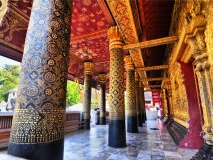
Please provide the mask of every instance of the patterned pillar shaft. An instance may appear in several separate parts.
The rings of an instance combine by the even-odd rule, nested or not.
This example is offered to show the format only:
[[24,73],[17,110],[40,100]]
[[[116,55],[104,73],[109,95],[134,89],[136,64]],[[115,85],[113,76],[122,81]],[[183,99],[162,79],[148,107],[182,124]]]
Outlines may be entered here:
[[85,129],[90,129],[90,119],[91,103],[91,88],[92,72],[93,74],[92,70],[94,65],[92,62],[85,62],[84,65],[84,90],[83,107],[83,119],[85,123]]
[[137,72],[135,72],[135,89],[136,99],[136,103],[137,117],[137,121],[138,127],[142,127],[143,126],[142,117],[142,111],[140,107],[140,103],[139,90],[140,89],[139,86],[139,76]]
[[99,74],[100,80],[100,92],[101,90],[100,95],[100,124],[105,125],[106,123],[106,106],[105,91],[106,75],[107,74]]
[[124,99],[124,68],[123,53],[121,37],[121,34],[117,26],[113,27],[111,27],[108,32],[109,41],[110,57],[110,98],[109,119],[109,134],[108,145],[115,148],[124,147],[126,146],[126,141],[125,124],[125,120]]
[[69,54],[70,35],[71,21],[71,1],[57,0],[59,1],[51,0],[42,1],[40,0],[34,0],[29,24],[26,38],[19,83],[17,100],[15,105],[12,128],[10,138],[10,142],[8,148],[8,154],[29,159],[36,160],[44,159],[59,160],[63,159],[64,137],[64,130],[66,93],[67,73],[67,57]]
[[146,115],[145,110],[146,112],[145,107],[145,102],[144,91],[144,87],[142,82],[139,82],[139,92],[140,102],[140,106],[142,113],[142,123],[145,123],[146,119]]
[[138,131],[137,117],[136,102],[135,85],[135,76],[134,65],[132,61],[131,56],[126,56],[124,60],[125,61],[126,73],[126,101],[127,125],[127,132],[132,133],[137,133]]
[[168,100],[169,112],[169,114],[171,117],[172,118],[174,114],[173,110],[172,101],[172,95],[171,82],[169,82],[171,81],[167,82],[167,88],[168,98],[167,96]]

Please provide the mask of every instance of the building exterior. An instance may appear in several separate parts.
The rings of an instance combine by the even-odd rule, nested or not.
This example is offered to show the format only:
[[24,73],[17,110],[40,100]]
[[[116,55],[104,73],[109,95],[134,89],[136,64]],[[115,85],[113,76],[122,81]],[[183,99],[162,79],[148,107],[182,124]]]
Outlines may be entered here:
[[[109,93],[109,135],[108,145],[115,148],[126,147],[125,108],[127,120],[127,133],[138,133],[137,127],[142,125],[146,121],[144,91],[156,92],[160,94],[160,102],[155,102],[162,106],[164,115],[167,119],[165,123],[176,144],[180,147],[189,148],[199,148],[198,154],[192,159],[208,159],[212,158],[213,134],[212,79],[212,36],[213,18],[212,14],[213,0],[170,0],[166,1],[156,0],[151,1],[143,0],[79,0],[67,1],[61,0],[7,1],[0,1],[2,24],[0,31],[0,54],[16,60],[22,61],[22,67],[19,87],[8,153],[20,157],[36,159],[63,159],[63,127],[64,123],[66,80],[78,78],[79,82],[84,85],[83,110],[83,118],[86,125],[86,129],[90,129],[91,87],[100,88],[100,111],[101,123],[105,124],[106,111],[105,106],[105,92]],[[126,91],[126,106],[124,102],[124,91]],[[51,151],[58,147],[56,153]],[[35,154],[35,151],[42,154]]]
[[7,108],[6,106],[7,110],[14,110],[16,100],[17,96],[18,87],[15,88],[8,91],[8,95]]

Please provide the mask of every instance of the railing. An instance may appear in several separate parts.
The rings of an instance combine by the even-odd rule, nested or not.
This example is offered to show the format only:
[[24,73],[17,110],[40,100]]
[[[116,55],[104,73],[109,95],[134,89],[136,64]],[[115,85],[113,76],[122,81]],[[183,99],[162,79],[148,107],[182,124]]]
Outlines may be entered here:
[[10,134],[12,123],[13,113],[11,112],[7,112],[9,113],[1,113],[0,116],[0,148],[6,147],[8,145]]
[[[3,148],[8,146],[8,145],[10,134],[12,123],[13,116],[13,112],[0,112],[0,148]],[[67,132],[69,132],[80,129],[80,128],[84,129],[84,123],[85,122],[81,121],[81,112],[77,112],[71,111],[73,112],[66,112],[66,116],[65,127],[64,131]]]
[[81,115],[81,113],[80,112],[76,112],[72,111],[73,112],[69,111],[71,112],[66,112],[66,116],[65,127],[65,133],[68,132],[76,130],[81,128],[84,129],[85,127],[85,125],[83,121],[80,120],[82,120]]

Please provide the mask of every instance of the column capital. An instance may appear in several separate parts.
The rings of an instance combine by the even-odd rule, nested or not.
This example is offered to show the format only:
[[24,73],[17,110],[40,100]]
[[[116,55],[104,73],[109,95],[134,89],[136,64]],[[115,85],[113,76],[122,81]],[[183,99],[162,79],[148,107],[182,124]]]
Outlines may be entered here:
[[139,83],[139,87],[144,88],[143,82],[140,81]]
[[106,82],[106,74],[99,74],[100,82],[100,83],[105,84]]
[[88,74],[92,75],[93,71],[93,69],[94,63],[90,62],[84,62],[84,74]]
[[139,81],[139,77],[140,79],[139,75],[137,71],[135,71],[135,81]]
[[109,44],[109,50],[113,49],[114,48],[121,48],[121,49],[123,48],[122,43],[122,36],[120,31],[119,30],[118,26],[111,26],[113,27],[109,28],[108,32]]
[[134,64],[132,60],[131,56],[125,56],[124,60],[125,62],[125,66],[126,70],[134,70],[135,69]]

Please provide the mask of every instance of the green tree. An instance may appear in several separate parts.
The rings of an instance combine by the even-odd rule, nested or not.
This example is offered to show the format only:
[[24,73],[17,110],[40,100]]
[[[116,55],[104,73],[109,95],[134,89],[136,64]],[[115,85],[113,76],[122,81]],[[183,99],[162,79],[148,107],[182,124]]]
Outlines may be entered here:
[[71,104],[72,105],[76,104],[80,102],[80,95],[78,91],[78,87],[76,83],[71,81],[70,80],[67,84],[67,90],[66,101],[66,105],[68,108]]
[[4,87],[1,87],[0,90],[0,103],[2,100],[7,101],[8,97],[8,93],[7,92],[12,89],[18,86],[19,79],[20,67],[19,65],[4,65],[3,68],[0,68],[0,85]]

